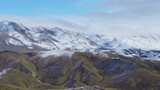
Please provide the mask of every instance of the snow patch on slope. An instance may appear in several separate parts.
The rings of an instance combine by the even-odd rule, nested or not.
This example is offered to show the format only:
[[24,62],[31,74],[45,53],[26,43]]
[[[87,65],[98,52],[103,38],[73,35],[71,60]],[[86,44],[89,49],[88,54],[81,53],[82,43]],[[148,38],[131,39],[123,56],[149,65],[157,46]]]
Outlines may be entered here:
[[59,50],[54,50],[52,51],[46,51],[40,52],[40,56],[44,57],[43,58],[54,55],[55,56],[66,56],[70,57],[75,53],[73,51]]
[[8,72],[11,68],[6,68],[8,69],[3,69],[0,73],[0,78]]

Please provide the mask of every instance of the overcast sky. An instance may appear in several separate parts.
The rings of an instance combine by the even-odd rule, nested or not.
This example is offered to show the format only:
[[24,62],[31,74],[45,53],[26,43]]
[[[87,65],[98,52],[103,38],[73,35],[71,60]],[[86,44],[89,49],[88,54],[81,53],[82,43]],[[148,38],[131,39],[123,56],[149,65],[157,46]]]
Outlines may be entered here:
[[20,22],[29,25],[34,25],[55,26],[59,26],[64,28],[73,30],[77,31],[99,33],[106,34],[110,33],[115,34],[128,34],[137,32],[144,33],[160,33],[160,0],[1,0],[0,3],[0,20],[11,20]]

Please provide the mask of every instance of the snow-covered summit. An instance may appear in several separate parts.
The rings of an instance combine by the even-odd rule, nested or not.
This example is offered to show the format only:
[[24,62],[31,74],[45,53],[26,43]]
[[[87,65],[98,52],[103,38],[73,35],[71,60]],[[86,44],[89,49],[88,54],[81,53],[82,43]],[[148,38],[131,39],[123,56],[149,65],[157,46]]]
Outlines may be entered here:
[[59,50],[61,51],[65,50],[70,51],[91,51],[89,52],[96,51],[107,51],[109,50],[117,52],[124,55],[135,55],[149,57],[154,57],[159,58],[160,54],[158,51],[160,51],[160,35],[156,34],[151,35],[153,34],[144,35],[140,34],[126,37],[122,37],[124,38],[118,36],[114,37],[104,36],[106,35],[90,34],[82,33],[71,31],[65,30],[58,27],[53,28],[39,27],[29,27],[13,22],[7,21],[4,21],[0,22],[0,50],[28,50],[49,51],[55,51]]

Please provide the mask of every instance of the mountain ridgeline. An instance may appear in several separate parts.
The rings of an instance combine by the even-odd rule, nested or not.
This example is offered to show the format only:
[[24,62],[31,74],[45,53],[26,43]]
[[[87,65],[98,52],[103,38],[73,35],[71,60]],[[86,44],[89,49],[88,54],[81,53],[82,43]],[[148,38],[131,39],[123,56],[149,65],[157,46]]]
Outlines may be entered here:
[[75,51],[90,52],[106,52],[110,51],[118,53],[122,55],[131,56],[137,56],[142,58],[147,59],[159,60],[160,56],[160,52],[159,35],[142,35],[132,36],[124,38],[118,37],[111,37],[103,35],[93,34],[81,33],[62,29],[62,28],[57,27],[53,28],[39,27],[29,27],[13,22],[7,21],[4,21],[0,22],[0,51],[8,50],[11,51],[17,51],[21,52],[32,51],[44,51],[65,50]]

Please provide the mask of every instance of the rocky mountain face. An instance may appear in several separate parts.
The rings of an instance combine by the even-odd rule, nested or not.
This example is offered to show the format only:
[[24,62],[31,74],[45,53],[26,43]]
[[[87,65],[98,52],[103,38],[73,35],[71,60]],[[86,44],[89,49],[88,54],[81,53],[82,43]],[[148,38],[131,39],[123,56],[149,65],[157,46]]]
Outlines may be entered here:
[[29,27],[13,22],[6,21],[2,21],[1,23],[0,21],[0,50],[2,51],[6,50],[23,52],[30,51],[72,51],[74,52],[76,51],[89,52],[106,52],[110,51],[118,53],[122,55],[131,56],[136,56],[141,57],[147,59],[159,60],[160,54],[160,46],[159,42],[160,36],[156,34],[154,35],[142,35],[132,36],[124,38],[118,37],[111,37],[102,35],[94,34],[90,34],[75,32],[62,29],[57,27],[53,28],[37,27]]

